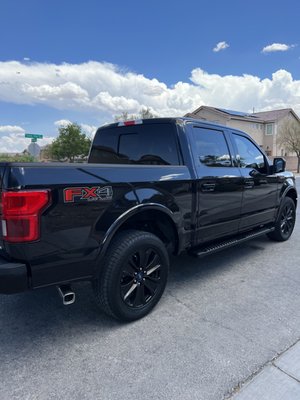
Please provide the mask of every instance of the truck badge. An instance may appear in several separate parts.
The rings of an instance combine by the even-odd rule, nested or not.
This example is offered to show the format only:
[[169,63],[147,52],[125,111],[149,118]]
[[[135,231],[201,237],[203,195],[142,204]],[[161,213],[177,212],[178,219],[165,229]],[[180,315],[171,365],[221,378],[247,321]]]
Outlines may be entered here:
[[71,203],[85,201],[91,202],[92,201],[108,201],[112,200],[113,195],[113,191],[111,186],[107,186],[103,187],[75,187],[65,188],[63,194],[65,203]]

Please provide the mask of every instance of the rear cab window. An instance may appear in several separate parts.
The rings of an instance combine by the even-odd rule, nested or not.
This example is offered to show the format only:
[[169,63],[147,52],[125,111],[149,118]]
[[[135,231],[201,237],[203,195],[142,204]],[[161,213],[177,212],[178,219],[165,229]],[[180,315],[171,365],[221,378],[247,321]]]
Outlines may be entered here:
[[102,128],[97,132],[94,140],[89,158],[89,163],[121,164],[144,165],[182,165],[179,150],[176,125],[173,123],[142,123],[137,125],[123,126],[113,125],[106,128]]

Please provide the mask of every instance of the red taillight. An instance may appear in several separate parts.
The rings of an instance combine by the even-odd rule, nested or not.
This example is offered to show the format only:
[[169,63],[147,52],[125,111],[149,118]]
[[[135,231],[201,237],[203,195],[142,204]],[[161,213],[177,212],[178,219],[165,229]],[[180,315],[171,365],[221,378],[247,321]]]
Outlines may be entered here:
[[128,121],[123,121],[118,123],[118,126],[129,126],[142,124],[144,122],[141,120],[126,120]]
[[50,192],[47,190],[41,190],[33,191],[3,192],[2,195],[2,229],[3,239],[9,242],[27,242],[39,239],[40,233],[40,217],[41,213],[50,202]]

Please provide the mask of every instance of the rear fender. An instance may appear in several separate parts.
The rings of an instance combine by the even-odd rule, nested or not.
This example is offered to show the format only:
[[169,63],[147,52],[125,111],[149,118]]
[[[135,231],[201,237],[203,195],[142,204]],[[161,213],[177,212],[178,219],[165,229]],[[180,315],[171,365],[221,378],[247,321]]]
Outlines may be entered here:
[[102,240],[99,250],[97,259],[98,259],[97,265],[102,260],[109,245],[111,241],[116,234],[125,223],[131,218],[140,214],[144,213],[148,211],[157,211],[161,212],[169,218],[171,219],[175,227],[175,223],[173,213],[165,206],[160,204],[154,203],[148,203],[146,204],[140,204],[133,207],[122,214],[112,223],[106,232]]

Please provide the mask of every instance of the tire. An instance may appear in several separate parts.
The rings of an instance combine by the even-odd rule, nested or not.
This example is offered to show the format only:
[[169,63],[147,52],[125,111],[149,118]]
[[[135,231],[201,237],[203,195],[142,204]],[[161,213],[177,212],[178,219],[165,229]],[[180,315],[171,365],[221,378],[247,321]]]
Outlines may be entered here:
[[151,233],[140,231],[123,231],[114,238],[108,249],[104,259],[104,264],[93,284],[95,298],[97,303],[104,312],[110,316],[123,321],[132,321],[143,317],[148,314],[159,301],[164,291],[167,282],[169,266],[169,259],[167,251],[164,245],[160,239]]
[[282,242],[280,241],[285,241],[289,239],[293,231],[295,223],[296,217],[296,212],[295,205],[294,201],[290,198],[286,197],[283,201],[279,211],[275,225],[275,230],[267,235],[272,240]]

